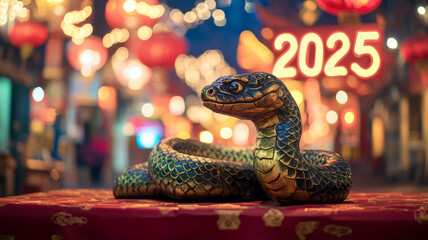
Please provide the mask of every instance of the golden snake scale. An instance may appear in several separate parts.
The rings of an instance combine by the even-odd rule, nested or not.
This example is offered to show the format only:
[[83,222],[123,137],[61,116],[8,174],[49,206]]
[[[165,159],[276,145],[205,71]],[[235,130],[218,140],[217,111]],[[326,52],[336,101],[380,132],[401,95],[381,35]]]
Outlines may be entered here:
[[347,162],[337,153],[318,150],[300,150],[300,140],[302,132],[301,114],[298,107],[286,86],[273,75],[262,72],[222,77],[203,89],[201,95],[204,106],[215,112],[253,121],[257,129],[257,138],[254,148],[243,148],[202,143],[194,140],[184,140],[176,138],[168,138],[161,141],[152,151],[147,164],[137,164],[126,169],[114,182],[113,193],[116,198],[152,198],[167,197],[178,200],[189,201],[232,201],[259,200],[267,197],[281,204],[341,202],[347,198],[351,188],[351,170]]

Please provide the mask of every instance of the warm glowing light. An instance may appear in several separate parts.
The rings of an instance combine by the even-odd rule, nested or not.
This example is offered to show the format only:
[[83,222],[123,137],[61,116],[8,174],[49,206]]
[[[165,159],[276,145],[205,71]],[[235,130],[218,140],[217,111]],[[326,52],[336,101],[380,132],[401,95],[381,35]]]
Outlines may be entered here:
[[43,88],[42,89],[39,85],[39,87],[34,88],[32,92],[32,97],[35,102],[41,102],[44,98],[45,94]]
[[121,84],[127,85],[128,88],[132,90],[138,90],[142,89],[143,85],[144,87],[150,79],[151,77],[151,70],[146,66],[136,59],[132,59],[130,60],[125,62],[124,64],[123,71],[122,71],[124,82]]
[[359,76],[364,78],[368,78],[376,74],[380,67],[380,57],[378,51],[372,46],[365,45],[365,41],[379,40],[380,36],[379,32],[374,31],[372,32],[358,32],[357,34],[356,41],[354,47],[354,52],[357,56],[366,55],[371,56],[372,64],[366,69],[362,68],[358,63],[352,63],[350,67],[353,72]]
[[44,122],[50,124],[54,122],[55,122],[56,116],[56,110],[53,108],[45,108],[43,111],[42,117]]
[[283,53],[275,64],[273,68],[273,74],[279,78],[291,78],[296,76],[297,72],[296,68],[292,67],[285,67],[289,62],[295,55],[298,49],[298,44],[297,40],[293,35],[288,33],[285,33],[280,35],[275,39],[274,44],[274,48],[277,50],[282,50],[284,47],[284,43],[289,43],[290,47],[289,47],[288,51],[287,51]]
[[427,12],[426,11],[425,7],[421,6],[418,6],[417,11],[420,15],[423,15]]
[[240,122],[236,124],[233,130],[233,140],[234,144],[241,146],[243,146],[247,144],[248,143],[249,135],[249,128],[246,123]]
[[123,7],[125,11],[130,13],[131,12],[135,11],[137,6],[137,4],[135,0],[126,0],[128,1],[124,2]]
[[187,11],[185,15],[184,13],[184,18],[183,18],[186,23],[193,23],[197,20],[197,16],[194,12],[190,11],[188,13]]
[[341,104],[345,104],[348,100],[348,95],[345,91],[341,90],[336,93],[336,98],[337,102]]
[[154,108],[152,104],[150,103],[146,103],[142,105],[141,112],[143,116],[148,118],[153,116],[154,114]]
[[[302,38],[300,44],[298,63],[302,73],[308,77],[314,77],[320,74],[322,69],[323,62],[324,56],[323,44],[321,39],[320,36],[315,33],[306,33]],[[307,52],[310,43],[316,44],[315,45],[315,59],[313,67],[309,67],[307,64]]]
[[94,66],[98,65],[100,61],[100,54],[97,52],[90,49],[85,49],[79,56],[79,60],[82,66],[82,67],[87,66],[89,65]]
[[326,121],[330,124],[334,124],[336,123],[338,119],[338,115],[336,111],[332,110],[331,110],[327,112],[326,117]]
[[354,122],[355,118],[355,116],[353,112],[351,111],[349,111],[345,113],[344,117],[345,123],[350,124],[352,124]]
[[350,46],[350,41],[348,37],[345,33],[341,32],[338,32],[333,34],[328,38],[327,43],[327,48],[332,49],[336,46],[337,42],[340,41],[342,42],[342,46],[335,52],[330,57],[326,62],[324,70],[326,75],[331,77],[338,76],[344,76],[348,75],[348,72],[346,68],[342,66],[337,66],[337,63],[349,52]]
[[183,131],[179,131],[177,137],[181,139],[189,139],[191,137],[189,132],[184,130]]
[[296,103],[299,105],[303,102],[304,99],[303,94],[300,90],[293,90],[290,92]]
[[173,96],[170,101],[169,104],[169,110],[171,114],[176,115],[181,115],[184,113],[185,109],[185,103],[184,99],[180,96]]
[[273,34],[274,34],[272,29],[268,27],[266,27],[261,30],[261,34],[263,37],[264,38],[268,40],[272,39],[273,38]]
[[138,29],[137,34],[138,38],[140,38],[142,40],[147,40],[151,37],[153,32],[151,28],[147,26],[143,26]]
[[126,136],[130,136],[134,135],[135,132],[135,128],[133,124],[128,122],[124,124],[122,128],[122,133]]
[[394,38],[393,37],[389,37],[387,40],[387,44],[388,48],[393,49],[397,49],[398,45],[398,41]]
[[103,86],[99,88],[98,93],[98,104],[101,109],[106,110],[114,110],[116,107],[116,91],[113,87],[109,86]]
[[211,132],[207,131],[202,131],[199,136],[201,142],[208,143],[213,143],[214,139],[214,138]]
[[233,133],[232,129],[228,127],[225,127],[221,129],[220,132],[220,136],[224,139],[230,139],[232,137]]

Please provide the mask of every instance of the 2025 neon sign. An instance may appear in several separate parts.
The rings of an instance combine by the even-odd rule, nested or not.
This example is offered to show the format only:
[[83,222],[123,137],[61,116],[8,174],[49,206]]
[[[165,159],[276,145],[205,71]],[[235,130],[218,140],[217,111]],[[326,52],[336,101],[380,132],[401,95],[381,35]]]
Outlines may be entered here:
[[274,39],[273,46],[278,56],[273,68],[273,74],[280,78],[306,78],[321,77],[325,76],[330,77],[342,77],[352,74],[363,79],[367,79],[377,77],[381,71],[382,58],[383,38],[380,29],[377,25],[369,24],[364,25],[352,26],[328,26],[313,28],[290,30],[279,35]]

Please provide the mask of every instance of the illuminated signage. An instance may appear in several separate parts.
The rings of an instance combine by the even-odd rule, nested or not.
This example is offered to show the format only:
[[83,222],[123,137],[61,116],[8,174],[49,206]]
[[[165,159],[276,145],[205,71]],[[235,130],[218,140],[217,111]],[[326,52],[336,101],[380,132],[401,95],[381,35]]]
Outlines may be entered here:
[[379,77],[381,71],[383,42],[383,35],[380,27],[373,24],[365,24],[353,26],[323,26],[304,28],[289,29],[278,35],[274,38],[273,45],[276,55],[276,59],[272,73],[280,78],[288,78],[301,79],[319,77],[342,77],[351,74],[362,79],[368,79]]

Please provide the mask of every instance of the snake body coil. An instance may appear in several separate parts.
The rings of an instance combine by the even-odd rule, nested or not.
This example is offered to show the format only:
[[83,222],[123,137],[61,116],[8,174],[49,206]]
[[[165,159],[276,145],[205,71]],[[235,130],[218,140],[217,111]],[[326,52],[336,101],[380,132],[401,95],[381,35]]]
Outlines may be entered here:
[[137,164],[124,171],[115,181],[113,191],[116,198],[147,198],[165,195],[174,199],[207,201],[226,200],[251,200],[266,196],[282,204],[316,202],[341,202],[348,196],[351,186],[351,171],[347,162],[339,154],[325,151],[300,150],[300,139],[302,131],[301,116],[297,105],[285,85],[272,74],[258,72],[249,74],[222,77],[203,89],[201,95],[204,106],[216,112],[253,121],[258,131],[257,139],[254,149],[231,147],[201,143],[193,140],[165,139],[154,148],[149,158],[148,166]]

